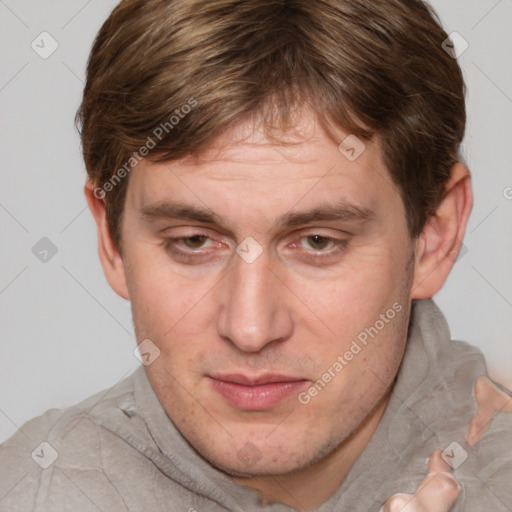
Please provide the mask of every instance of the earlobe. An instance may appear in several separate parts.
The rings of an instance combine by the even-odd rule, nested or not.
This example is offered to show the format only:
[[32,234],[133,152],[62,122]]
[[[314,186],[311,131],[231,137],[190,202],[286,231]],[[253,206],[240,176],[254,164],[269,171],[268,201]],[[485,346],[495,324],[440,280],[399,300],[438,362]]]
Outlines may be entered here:
[[105,205],[101,195],[96,193],[95,185],[88,179],[84,187],[84,191],[86,199],[97,226],[98,242],[98,250],[100,259],[106,278],[113,290],[124,299],[129,300],[129,296],[126,278],[125,264],[119,251],[111,236],[106,216]]
[[451,170],[451,175],[445,187],[445,193],[435,213],[427,222],[416,244],[416,254],[414,280],[411,290],[411,299],[430,298],[440,290],[447,278],[454,264],[461,249],[467,223],[473,204],[473,198],[469,171],[462,163],[456,163]]

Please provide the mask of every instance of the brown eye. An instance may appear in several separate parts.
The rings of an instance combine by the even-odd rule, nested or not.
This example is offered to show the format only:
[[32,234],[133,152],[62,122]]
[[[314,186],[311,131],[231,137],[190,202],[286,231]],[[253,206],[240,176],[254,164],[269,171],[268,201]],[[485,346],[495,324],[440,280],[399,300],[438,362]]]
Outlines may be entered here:
[[329,243],[333,243],[333,239],[329,237],[327,237],[320,235],[315,235],[310,235],[304,238],[308,239],[308,242],[312,248],[317,249],[325,249],[328,245]]
[[193,233],[186,236],[168,238],[164,240],[164,249],[178,262],[189,264],[197,264],[220,257],[222,252],[222,243],[217,242],[207,235],[203,233]]
[[337,261],[344,255],[349,243],[349,239],[340,239],[316,233],[300,236],[297,242],[293,243],[292,247],[299,250],[298,257],[306,261],[315,265],[328,265]]
[[[184,237],[182,238],[184,245],[188,248],[193,249],[197,249],[201,248],[201,247],[208,238],[206,235],[201,235],[197,234],[189,237]],[[190,245],[187,241],[191,241]]]

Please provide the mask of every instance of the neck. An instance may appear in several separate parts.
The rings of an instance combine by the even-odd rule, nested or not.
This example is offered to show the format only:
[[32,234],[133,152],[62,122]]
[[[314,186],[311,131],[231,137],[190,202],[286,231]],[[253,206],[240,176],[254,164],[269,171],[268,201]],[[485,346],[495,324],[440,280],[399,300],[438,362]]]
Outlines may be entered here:
[[391,395],[389,391],[353,434],[320,461],[310,466],[289,474],[247,478],[233,477],[234,481],[259,491],[262,496],[262,504],[265,506],[275,502],[280,502],[303,512],[313,511],[330,498],[343,482],[353,465],[368,443],[376,429],[385,411]]

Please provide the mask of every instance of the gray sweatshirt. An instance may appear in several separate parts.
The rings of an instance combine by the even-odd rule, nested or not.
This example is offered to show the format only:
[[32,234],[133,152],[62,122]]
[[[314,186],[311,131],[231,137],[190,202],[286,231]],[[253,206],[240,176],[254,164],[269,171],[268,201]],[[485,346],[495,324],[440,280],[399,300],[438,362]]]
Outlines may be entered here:
[[[249,512],[253,511],[290,512],[294,509],[279,503],[261,507],[259,492],[233,482],[228,476],[215,468],[190,446],[167,416],[152,389],[142,366],[113,387],[100,392],[74,406],[61,410],[53,409],[23,425],[18,432],[0,446],[0,512],[99,512],[143,511],[154,512]],[[453,459],[454,475],[463,488],[451,511],[482,512],[512,512],[512,415],[503,408],[495,413],[488,429],[472,447],[467,440],[468,425],[478,411],[473,388],[477,378],[487,374],[484,358],[478,349],[464,342],[450,340],[449,328],[443,315],[432,299],[414,300],[407,347],[387,409],[370,441],[335,494],[317,510],[321,512],[378,512],[385,501],[395,493],[414,493],[427,474],[427,460],[433,451],[440,448]]]

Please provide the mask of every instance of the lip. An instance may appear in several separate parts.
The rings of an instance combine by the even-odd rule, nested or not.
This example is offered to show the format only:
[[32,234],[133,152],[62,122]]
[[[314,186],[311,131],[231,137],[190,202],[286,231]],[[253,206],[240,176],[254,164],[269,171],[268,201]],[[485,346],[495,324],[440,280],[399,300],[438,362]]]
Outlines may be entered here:
[[306,379],[289,376],[274,374],[268,374],[257,376],[249,376],[242,374],[218,374],[208,377],[214,390],[220,394],[231,406],[244,410],[262,410],[269,409],[276,406],[290,396],[296,394],[310,382]]

